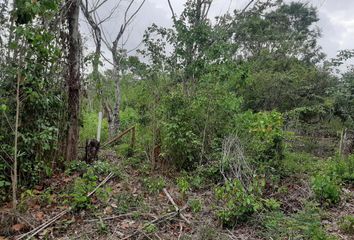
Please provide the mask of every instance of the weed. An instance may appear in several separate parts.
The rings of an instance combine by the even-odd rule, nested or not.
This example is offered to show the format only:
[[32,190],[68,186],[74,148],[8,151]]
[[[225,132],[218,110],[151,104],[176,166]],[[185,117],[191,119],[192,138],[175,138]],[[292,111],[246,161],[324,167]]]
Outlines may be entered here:
[[264,204],[265,208],[272,211],[277,210],[281,209],[280,208],[280,202],[273,198],[269,198],[271,199],[264,199]]
[[218,187],[215,189],[216,197],[221,203],[221,206],[217,212],[217,215],[225,226],[230,226],[234,225],[237,221],[244,221],[250,217],[253,213],[259,211],[263,208],[261,200],[261,194],[265,184],[265,180],[259,180],[255,179],[249,188],[245,190],[245,188],[237,178],[233,181],[226,182],[224,186]]
[[123,192],[121,193],[115,197],[115,202],[117,206],[117,208],[115,208],[115,212],[118,214],[124,214],[132,211],[142,206],[143,205],[143,201],[141,198],[137,197],[132,194],[128,192]]
[[70,163],[66,166],[65,174],[66,172],[66,175],[70,175],[74,173],[74,172],[83,173],[87,170],[89,166],[86,162],[82,161],[75,160],[75,161],[68,162]]
[[187,178],[188,177],[180,177],[178,178],[177,179],[177,185],[183,196],[183,198],[184,198],[186,194],[191,188],[190,184]]
[[158,231],[158,229],[156,225],[154,224],[149,223],[144,226],[144,231],[148,234],[154,233]]
[[143,179],[143,183],[144,185],[150,193],[157,193],[161,191],[166,185],[164,178],[160,177],[148,177]]
[[102,219],[100,219],[97,223],[98,233],[104,235],[102,234],[107,234],[109,229],[107,225],[107,224],[104,223]]
[[340,188],[337,184],[336,181],[325,175],[317,175],[311,179],[311,185],[312,189],[314,192],[317,199],[318,200],[319,200],[321,204],[326,205],[332,205],[338,203],[340,200]]
[[339,227],[341,231],[347,234],[354,235],[354,215],[349,215],[341,218],[339,222]]
[[202,201],[199,199],[190,199],[188,202],[188,204],[191,209],[194,213],[197,213],[201,211],[202,209]]
[[316,205],[312,203],[308,203],[303,210],[297,213],[287,216],[282,213],[278,211],[272,212],[266,212],[260,215],[259,219],[257,220],[263,229],[260,233],[263,238],[268,239],[297,239],[320,240],[329,240],[334,238],[327,235],[321,225],[321,219],[320,210]]

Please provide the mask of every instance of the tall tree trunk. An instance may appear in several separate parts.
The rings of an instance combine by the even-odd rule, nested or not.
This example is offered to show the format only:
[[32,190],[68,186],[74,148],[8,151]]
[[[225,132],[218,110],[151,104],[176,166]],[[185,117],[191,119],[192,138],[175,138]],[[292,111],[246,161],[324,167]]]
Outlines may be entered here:
[[[109,133],[110,137],[112,137],[117,134],[120,126],[120,111],[121,101],[120,70],[120,64],[122,57],[118,51],[118,40],[120,37],[113,42],[113,46],[111,50],[112,54],[113,62],[114,66],[113,71],[113,76],[115,83],[115,99],[113,111],[108,111],[109,117],[108,115]],[[123,32],[121,27],[121,32]]]
[[114,75],[116,87],[115,85],[115,95],[116,99],[115,105],[113,111],[113,132],[116,134],[118,132],[120,125],[120,113],[121,99],[120,76],[118,66],[115,66]]
[[68,65],[67,85],[68,87],[68,114],[69,122],[68,137],[66,149],[66,160],[69,161],[77,159],[77,155],[79,132],[79,109],[80,79],[80,38],[78,25],[79,23],[79,12],[80,0],[67,0],[67,4],[68,8],[67,13],[67,17],[69,32],[69,42]]
[[115,99],[113,111],[110,108],[107,112],[108,116],[109,132],[109,136],[112,137],[118,133],[120,126],[120,113],[121,99],[121,95],[119,67],[119,63],[115,60],[114,61],[114,65],[113,76],[115,83]]

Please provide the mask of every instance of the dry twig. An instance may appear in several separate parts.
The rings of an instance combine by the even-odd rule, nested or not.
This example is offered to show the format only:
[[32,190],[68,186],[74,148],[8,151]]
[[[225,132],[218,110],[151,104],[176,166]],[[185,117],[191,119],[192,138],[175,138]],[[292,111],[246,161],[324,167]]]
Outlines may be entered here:
[[[30,231],[15,238],[16,240],[20,240],[25,238],[30,239],[58,220],[63,216],[72,210],[72,209],[70,206],[68,209],[64,210],[52,218],[48,221],[35,228]],[[108,180],[115,174],[111,173],[93,190],[93,191],[87,194],[87,197],[89,197],[93,195],[97,190],[100,187],[108,181]]]
[[189,224],[191,224],[191,223],[181,212],[179,208],[175,202],[174,201],[170,194],[168,192],[166,188],[163,189],[163,190],[165,194],[169,200],[173,205],[174,206],[176,211],[181,218]]

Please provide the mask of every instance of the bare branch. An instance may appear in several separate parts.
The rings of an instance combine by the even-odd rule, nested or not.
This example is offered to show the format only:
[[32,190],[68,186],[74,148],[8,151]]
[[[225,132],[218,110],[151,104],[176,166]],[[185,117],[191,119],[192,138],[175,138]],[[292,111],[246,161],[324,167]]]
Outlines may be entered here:
[[170,1],[171,0],[167,0],[168,2],[169,7],[171,12],[174,23],[176,23],[176,16],[174,10]]

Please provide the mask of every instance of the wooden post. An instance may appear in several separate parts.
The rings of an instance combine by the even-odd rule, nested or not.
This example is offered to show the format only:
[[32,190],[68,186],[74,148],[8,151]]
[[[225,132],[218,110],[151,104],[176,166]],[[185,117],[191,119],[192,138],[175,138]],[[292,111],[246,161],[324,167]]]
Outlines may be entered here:
[[97,141],[100,142],[101,132],[102,118],[102,112],[99,112],[98,120],[97,135]]

